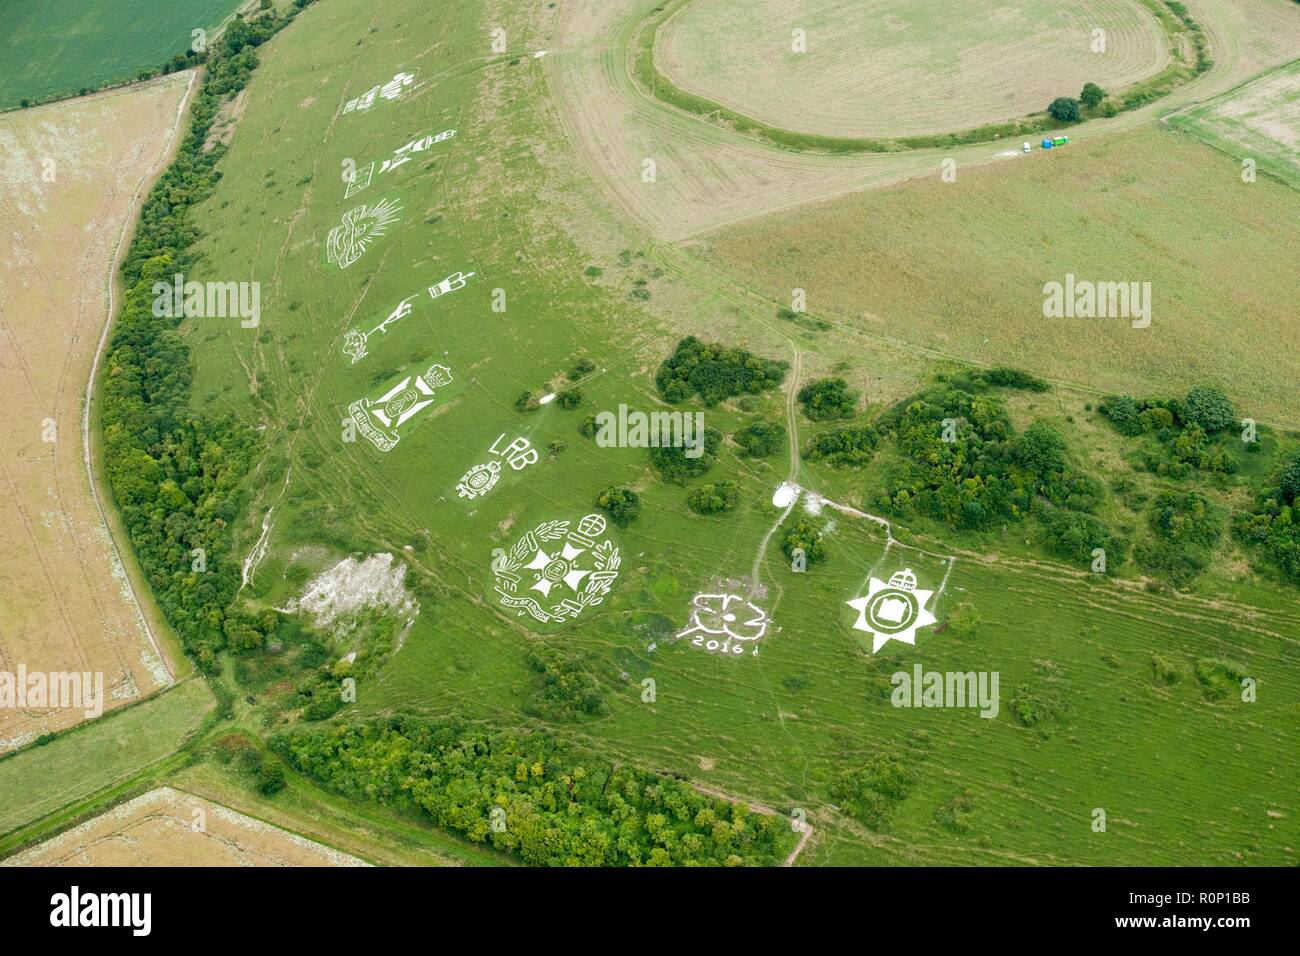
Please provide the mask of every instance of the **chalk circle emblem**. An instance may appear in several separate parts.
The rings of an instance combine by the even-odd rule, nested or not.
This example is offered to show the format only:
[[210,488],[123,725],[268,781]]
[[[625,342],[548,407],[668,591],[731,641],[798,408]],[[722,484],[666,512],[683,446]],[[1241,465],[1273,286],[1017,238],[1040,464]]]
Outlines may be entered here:
[[914,645],[917,629],[936,623],[937,618],[925,607],[934,591],[917,589],[917,579],[909,567],[893,575],[887,582],[871,577],[867,595],[847,602],[849,606],[858,612],[853,629],[873,634],[873,654],[891,639]]
[[600,514],[588,514],[577,521],[561,520],[543,522],[523,535],[493,567],[496,591],[503,607],[514,610],[518,616],[528,615],[540,623],[564,622],[576,618],[586,609],[601,604],[610,591],[621,566],[620,552],[605,535],[607,524]]

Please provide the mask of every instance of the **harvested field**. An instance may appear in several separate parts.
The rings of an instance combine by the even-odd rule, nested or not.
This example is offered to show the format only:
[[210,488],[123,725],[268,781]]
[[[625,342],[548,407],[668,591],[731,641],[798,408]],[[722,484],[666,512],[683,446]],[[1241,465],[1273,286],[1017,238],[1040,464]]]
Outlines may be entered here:
[[[123,228],[135,218],[140,198],[167,154],[191,75],[175,75],[144,85],[0,117],[0,219],[8,233],[0,247],[0,400],[9,412],[0,423],[0,492],[6,503],[0,522],[0,538],[10,544],[0,555],[0,672],[103,672],[107,710],[168,686],[174,678],[134,595],[89,486],[81,431],[87,384],[108,315],[108,289]],[[82,708],[33,707],[0,709],[0,753],[82,720]]]
[[1171,126],[1187,130],[1241,161],[1252,159],[1258,168],[1300,188],[1300,59],[1222,96],[1170,119]]
[[[1114,91],[1158,72],[1171,60],[1158,20],[1136,0],[989,2],[972,11],[936,0],[709,0],[692,0],[665,24],[659,33],[655,61],[678,86],[761,121],[796,132],[849,137],[893,137],[958,130],[1041,111],[1056,96],[1076,96],[1086,81]],[[1093,30],[1104,30],[1104,49],[1093,52]],[[795,51],[795,29],[804,31],[805,51]]]
[[367,862],[208,800],[168,787],[161,787],[133,799],[3,862],[7,866],[364,866]]
[[[656,0],[583,0],[564,5],[554,44],[544,62],[568,135],[614,203],[639,225],[660,239],[680,239],[755,215],[787,209],[803,203],[924,176],[938,176],[943,158],[953,158],[962,166],[1010,161],[1007,144],[984,143],[945,150],[929,149],[893,154],[819,155],[776,149],[683,113],[641,92],[630,76],[629,44],[636,25],[656,7]],[[1260,72],[1300,56],[1300,6],[1288,0],[1188,0],[1186,5],[1209,39],[1214,65],[1207,73],[1155,102],[1110,119],[1092,120],[1069,131],[1074,142],[1138,126],[1169,110],[1227,91]],[[642,179],[644,159],[655,160],[656,180],[649,184]]]

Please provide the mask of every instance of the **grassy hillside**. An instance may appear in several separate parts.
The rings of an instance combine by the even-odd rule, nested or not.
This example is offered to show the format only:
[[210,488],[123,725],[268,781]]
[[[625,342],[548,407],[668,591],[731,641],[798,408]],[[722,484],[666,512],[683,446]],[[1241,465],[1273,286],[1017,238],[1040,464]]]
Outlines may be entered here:
[[[487,15],[469,0],[438,11],[400,0],[375,22],[358,0],[320,2],[264,50],[214,195],[201,207],[203,279],[263,281],[262,324],[251,330],[230,319],[189,319],[182,328],[196,362],[193,407],[229,413],[262,432],[266,451],[247,483],[248,508],[237,521],[238,554],[246,554],[267,527],[268,553],[241,599],[252,610],[285,605],[311,576],[350,554],[390,553],[405,564],[419,612],[411,626],[372,623],[351,716],[453,713],[523,730],[546,728],[603,756],[763,800],[783,814],[803,808],[819,829],[808,856],[814,862],[1289,863],[1296,837],[1293,776],[1296,612],[1290,594],[1247,580],[1211,596],[1156,594],[1044,561],[1009,532],[991,553],[958,536],[919,537],[897,526],[888,549],[878,524],[824,509],[826,562],[797,574],[770,533],[781,516],[769,499],[787,472],[785,453],[753,461],[728,444],[707,474],[679,486],[657,478],[646,449],[601,447],[578,431],[586,414],[618,407],[661,408],[652,376],[679,336],[658,300],[666,280],[648,258],[578,245],[564,225],[572,166],[558,161],[546,83],[525,21],[510,21],[508,53],[485,50]],[[543,522],[585,516],[608,485],[635,488],[644,504],[638,521],[607,533],[623,560],[610,596],[569,623],[540,624],[503,608],[493,585],[492,556]],[[933,606],[941,625],[923,632],[915,648],[892,642],[874,656],[861,650],[846,601],[862,593],[869,577],[911,567],[926,589],[948,584]],[[672,638],[686,627],[694,593],[757,573],[755,600],[773,620],[756,653],[727,659]],[[437,363],[454,377],[388,453],[344,435],[347,407]],[[1002,690],[997,719],[982,720],[974,710],[892,708],[889,676],[920,662],[926,669],[998,671]],[[727,435],[755,419],[789,420],[787,402],[801,384],[796,341],[745,314],[727,341],[792,364],[786,389],[703,409],[707,426]],[[230,670],[281,730],[298,718],[286,647],[239,654]],[[596,717],[561,721],[537,705],[545,679],[529,658],[540,647],[584,671],[606,697]],[[869,825],[854,817],[842,774],[896,759],[908,784]],[[327,236],[351,209],[384,200],[397,216],[345,270],[327,255]],[[519,471],[507,466],[488,496],[460,498],[455,483],[499,438],[527,437],[539,458]],[[412,139],[457,130],[348,198],[342,170],[384,160]],[[738,482],[741,502],[734,512],[705,518],[685,506],[690,489],[722,478]],[[1043,197],[1088,169],[1086,156],[1027,168]],[[578,407],[517,408],[520,395],[573,387],[567,377],[584,359]],[[860,477],[802,466],[799,480],[836,497],[861,494]],[[410,296],[413,310],[367,340],[368,355],[353,364],[342,350],[347,329],[372,330]],[[345,105],[400,71],[417,74],[408,91],[360,112]],[[1257,703],[1223,692],[1218,660],[1260,680]],[[849,204],[831,228],[871,242],[878,232]],[[454,272],[475,273],[466,287],[432,300],[424,290]],[[770,263],[788,261],[799,249],[751,233]],[[356,634],[338,628],[325,636],[332,661]],[[839,294],[830,280],[809,286],[812,304]],[[1037,248],[1050,227],[1034,225],[1022,248]],[[1094,809],[1107,811],[1107,833],[1092,832]],[[961,231],[929,225],[927,235],[949,241]],[[1286,207],[1288,198],[1264,192],[1258,201]],[[1225,217],[1234,240],[1256,247]],[[1117,261],[1141,239],[1106,253]],[[1218,158],[1196,147],[1197,164]]]
[[[710,234],[701,255],[723,275],[786,305],[793,287],[806,289],[809,311],[909,347],[982,362],[1015,365],[1048,377],[1103,391],[1159,392],[1184,390],[1196,381],[1216,383],[1265,421],[1295,427],[1293,358],[1300,346],[1287,257],[1300,211],[1300,194],[1272,180],[1243,183],[1238,162],[1168,130],[1147,129],[1014,158],[994,166],[957,170],[955,183],[933,174],[896,188],[872,191],[763,218]],[[1067,275],[1092,281],[1151,283],[1151,327],[1135,330],[1126,318],[1049,318],[1043,313],[1046,283],[1065,283]],[[1267,340],[1277,347],[1261,351],[1256,343]]]

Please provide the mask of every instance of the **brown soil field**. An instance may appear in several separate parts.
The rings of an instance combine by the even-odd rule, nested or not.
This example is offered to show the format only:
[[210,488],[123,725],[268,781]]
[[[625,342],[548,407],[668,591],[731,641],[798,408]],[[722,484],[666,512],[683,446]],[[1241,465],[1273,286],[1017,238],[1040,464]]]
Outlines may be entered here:
[[221,805],[170,787],[160,787],[126,802],[63,833],[3,861],[3,866],[295,866],[368,866],[367,862]]
[[[106,711],[170,685],[174,679],[148,610],[142,610],[90,483],[83,427],[87,387],[110,313],[117,259],[144,195],[169,154],[193,74],[176,74],[141,85],[0,116],[0,219],[6,233],[0,247],[0,400],[7,412],[0,421],[0,539],[8,544],[0,553],[0,672],[102,672]],[[83,707],[0,708],[0,752],[18,747],[39,735],[64,729],[84,719]]]

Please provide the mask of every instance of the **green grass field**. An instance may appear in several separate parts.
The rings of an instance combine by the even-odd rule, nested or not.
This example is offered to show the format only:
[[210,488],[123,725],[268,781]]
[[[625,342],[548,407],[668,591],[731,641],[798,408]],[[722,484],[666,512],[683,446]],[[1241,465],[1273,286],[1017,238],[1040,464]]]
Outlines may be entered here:
[[140,70],[158,68],[172,57],[191,48],[194,29],[210,32],[241,5],[241,0],[42,0],[36,4],[22,0],[0,0],[0,20],[6,24],[0,35],[0,109],[16,106],[22,98],[38,101],[61,95],[74,95],[81,89],[134,78]]
[[[753,655],[728,660],[671,638],[686,626],[691,596],[721,579],[747,576],[779,512],[769,500],[788,470],[783,456],[755,464],[728,451],[698,484],[726,477],[741,484],[741,506],[731,515],[703,518],[685,508],[686,488],[659,482],[644,449],[602,449],[577,431],[584,414],[611,408],[659,408],[652,376],[687,320],[658,303],[706,300],[687,284],[656,275],[655,260],[579,241],[565,194],[585,188],[566,163],[528,23],[512,24],[507,54],[489,53],[482,7],[466,0],[432,11],[415,0],[396,0],[380,16],[359,0],[317,3],[264,51],[215,194],[200,210],[205,280],[264,282],[261,326],[245,330],[236,319],[189,319],[182,328],[196,361],[194,407],[228,412],[264,432],[267,452],[251,477],[237,551],[250,550],[272,505],[268,553],[246,598],[281,607],[314,574],[350,554],[391,553],[407,564],[421,612],[379,674],[363,680],[346,718],[403,710],[541,727],[522,710],[540,680],[524,661],[532,641],[593,655],[614,689],[609,716],[553,728],[605,754],[810,815],[819,833],[802,863],[1294,863],[1298,611],[1292,593],[1248,581],[1208,596],[1145,593],[1129,582],[1103,583],[1036,558],[1012,530],[988,550],[962,547],[953,567],[939,557],[957,546],[900,529],[889,554],[876,524],[835,513],[826,565],[795,574],[774,540],[757,566],[773,628]],[[1178,307],[1186,323],[1226,312],[1231,297],[1249,292],[1249,320],[1276,333],[1286,307],[1276,231],[1296,199],[1264,183],[1192,252],[1163,253],[1153,239],[1206,220],[1206,200],[1233,188],[1231,162],[1174,136],[1148,132],[998,170],[858,198],[715,239],[713,253],[750,285],[807,286],[813,311],[913,315],[919,333],[941,328],[979,358],[980,321],[1006,328],[1008,306],[1034,312],[1055,270],[1126,270],[1200,297]],[[645,504],[639,522],[610,534],[624,561],[610,597],[569,624],[539,625],[502,611],[493,589],[492,554],[545,520],[581,518],[607,485],[636,487]],[[952,572],[935,608],[942,626],[964,604],[982,623],[923,632],[915,649],[893,643],[874,656],[860,651],[845,601],[862,593],[867,577],[908,567],[930,588]],[[1170,383],[1220,367],[1245,326],[1182,326],[1157,314],[1152,353],[1118,361],[1104,330],[1089,347],[1067,334],[1052,360],[1069,368],[1091,346],[1099,367]],[[438,362],[454,376],[387,454],[343,436],[348,406]],[[969,710],[891,708],[889,674],[924,668],[999,672],[1002,712],[990,721]],[[834,775],[883,751],[898,753],[917,780],[877,835],[834,809]],[[476,501],[457,497],[456,483],[499,439],[528,438],[540,457]],[[397,217],[346,270],[326,257],[326,237],[351,209],[384,200]],[[1260,700],[1212,699],[1193,673],[1198,661],[1235,660],[1259,678]],[[579,409],[514,410],[519,392],[555,388],[580,358],[592,360]],[[798,337],[744,312],[728,340],[775,359],[795,360]],[[785,394],[768,393],[743,412],[733,402],[705,411],[706,424],[728,434],[753,418],[785,419]],[[1253,408],[1283,409],[1281,369],[1264,355],[1262,368],[1245,369]],[[348,328],[373,329],[409,296],[413,311],[367,341],[368,356],[351,365],[341,351]],[[838,498],[861,493],[861,477],[803,465],[798,480]],[[417,76],[401,97],[344,113],[344,105],[403,71]],[[1067,175],[1085,185],[1101,224],[1085,228],[1059,183]],[[409,141],[454,128],[457,133],[385,172],[381,164]],[[1137,169],[1160,155],[1173,159],[1185,180],[1156,188]],[[1194,335],[1214,344],[1207,369],[1169,366]],[[370,186],[348,198],[342,170],[376,162]],[[433,300],[423,291],[454,272],[476,273],[465,288]],[[1204,195],[1168,210],[1172,192],[1191,194],[1190,179]],[[1204,263],[1231,256],[1232,269],[1200,277]],[[996,184],[1004,174],[1025,183],[1014,199]],[[652,296],[638,303],[625,292],[639,276]],[[1015,718],[1013,700],[1036,713],[1033,727]],[[1019,344],[1015,364],[1047,370]],[[1092,832],[1094,809],[1106,810],[1107,832]],[[1160,229],[1138,226],[1139,215],[1164,216]],[[655,680],[656,700],[642,701],[645,679]],[[961,266],[966,289],[941,270]],[[921,286],[953,296],[936,303]],[[978,264],[1011,263],[998,275]]]
[[213,706],[213,695],[201,680],[188,680],[142,703],[89,722],[43,746],[28,748],[0,762],[0,837],[129,777],[174,752]]

